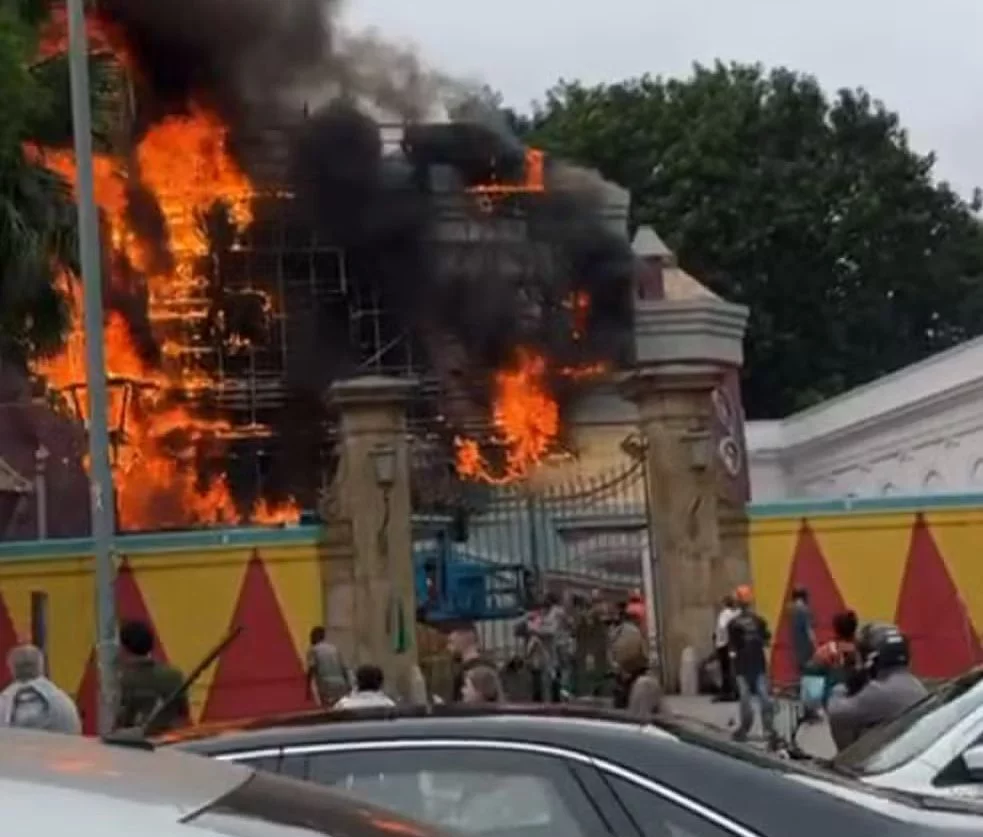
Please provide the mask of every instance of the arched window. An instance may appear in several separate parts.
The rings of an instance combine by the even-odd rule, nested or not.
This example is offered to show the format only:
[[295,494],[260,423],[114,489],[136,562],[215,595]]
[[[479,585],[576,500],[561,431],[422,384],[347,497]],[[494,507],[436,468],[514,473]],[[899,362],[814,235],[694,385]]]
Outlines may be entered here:
[[944,488],[944,481],[940,473],[933,469],[926,474],[922,483],[922,489],[926,492],[941,492]]
[[983,459],[978,459],[973,465],[970,474],[970,482],[974,485],[983,485]]
[[888,482],[883,485],[880,493],[884,496],[890,496],[898,494],[898,488],[893,482]]

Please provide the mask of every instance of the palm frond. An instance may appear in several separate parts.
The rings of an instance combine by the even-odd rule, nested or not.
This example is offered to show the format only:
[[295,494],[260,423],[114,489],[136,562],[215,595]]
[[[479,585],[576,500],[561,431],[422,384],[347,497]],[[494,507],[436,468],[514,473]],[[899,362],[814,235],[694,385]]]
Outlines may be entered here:
[[[29,125],[29,133],[37,143],[52,147],[69,147],[72,141],[72,118],[69,64],[66,54],[59,54],[33,64],[30,71],[38,87],[44,91],[50,103]],[[114,136],[119,132],[120,102],[125,84],[120,66],[112,55],[101,53],[89,57],[93,143],[96,151],[109,151]]]

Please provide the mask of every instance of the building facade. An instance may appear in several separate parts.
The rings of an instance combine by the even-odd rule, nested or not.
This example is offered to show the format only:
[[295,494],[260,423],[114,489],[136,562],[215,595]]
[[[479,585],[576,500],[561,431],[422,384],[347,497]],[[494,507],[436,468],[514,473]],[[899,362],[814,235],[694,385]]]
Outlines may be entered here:
[[787,499],[885,497],[983,492],[983,338],[967,342],[779,421],[752,421],[746,426],[753,502],[773,502]]

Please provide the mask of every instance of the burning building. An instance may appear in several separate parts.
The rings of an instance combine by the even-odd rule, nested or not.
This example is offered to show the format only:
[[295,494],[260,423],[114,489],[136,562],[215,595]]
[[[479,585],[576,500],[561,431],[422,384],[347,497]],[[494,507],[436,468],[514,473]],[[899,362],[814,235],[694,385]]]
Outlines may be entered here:
[[[130,530],[232,522],[289,520],[313,504],[331,463],[331,414],[322,397],[331,381],[360,373],[411,376],[422,382],[413,426],[454,458],[462,475],[486,481],[517,480],[559,441],[566,398],[580,381],[619,361],[628,349],[633,259],[625,233],[627,206],[598,178],[524,146],[488,115],[458,121],[426,119],[446,81],[425,73],[406,56],[374,40],[343,38],[320,2],[255,0],[236,5],[182,0],[163,9],[135,0],[104,0],[89,21],[95,47],[112,53],[123,72],[120,128],[112,149],[96,158],[96,198],[103,216],[106,338],[120,526]],[[76,327],[61,355],[37,361],[34,372],[76,418],[85,418],[85,377],[78,279],[65,275],[64,290],[74,309]],[[40,160],[72,181],[75,161],[66,149],[36,148]],[[56,16],[44,52],[56,53],[62,38]]]

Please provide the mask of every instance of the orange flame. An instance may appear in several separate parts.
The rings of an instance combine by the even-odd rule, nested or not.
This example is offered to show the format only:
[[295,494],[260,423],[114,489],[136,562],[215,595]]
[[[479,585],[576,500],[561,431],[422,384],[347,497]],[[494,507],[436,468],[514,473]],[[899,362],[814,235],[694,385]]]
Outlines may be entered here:
[[495,475],[482,455],[479,444],[474,439],[460,438],[455,440],[457,451],[457,471],[461,476],[494,484],[502,484],[521,479],[542,459],[556,439],[560,425],[559,406],[547,389],[547,363],[544,357],[521,348],[517,353],[517,368],[497,373],[495,379],[495,394],[492,420],[495,431],[495,444],[503,449],[505,458],[504,473]]
[[[227,524],[241,522],[224,474],[203,483],[198,477],[197,457],[211,445],[221,451],[222,435],[231,429],[227,422],[199,417],[181,404],[181,393],[214,383],[184,358],[174,326],[196,316],[205,282],[196,272],[196,261],[209,247],[197,223],[202,213],[220,201],[228,207],[231,223],[240,231],[250,223],[250,182],[226,152],[226,129],[214,114],[193,107],[185,117],[171,117],[149,130],[135,151],[140,182],[154,195],[162,211],[174,264],[172,272],[152,273],[148,247],[133,228],[127,216],[127,168],[117,160],[102,156],[94,160],[95,195],[104,217],[111,250],[145,275],[148,301],[147,315],[165,359],[158,369],[143,359],[126,318],[110,310],[105,321],[106,361],[110,392],[110,424],[114,431],[115,469],[120,527],[131,530],[195,524]],[[74,397],[81,419],[86,416],[84,345],[81,286],[76,278],[64,274],[61,284],[72,310],[72,329],[62,353],[36,362],[34,369],[50,386]],[[256,523],[296,522],[300,514],[294,501],[275,507],[261,499],[246,517]],[[74,185],[76,175],[73,154],[64,151],[27,149]],[[126,281],[125,277],[113,275],[113,281]]]
[[[37,62],[41,62],[65,53],[68,48],[68,20],[65,5],[59,4],[51,8],[47,20],[42,28],[36,58]],[[99,17],[95,11],[88,9],[86,13],[86,30],[90,53],[94,54],[111,53],[122,63],[126,63],[126,52],[122,37],[116,32],[115,28]]]
[[487,212],[493,211],[495,199],[518,194],[542,193],[546,190],[545,179],[545,155],[540,149],[528,148],[525,152],[525,162],[522,180],[516,183],[512,183],[496,181],[472,186],[466,191],[478,197],[480,206]]

